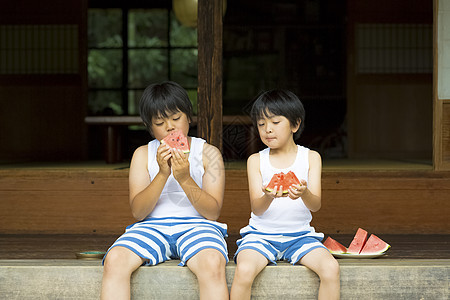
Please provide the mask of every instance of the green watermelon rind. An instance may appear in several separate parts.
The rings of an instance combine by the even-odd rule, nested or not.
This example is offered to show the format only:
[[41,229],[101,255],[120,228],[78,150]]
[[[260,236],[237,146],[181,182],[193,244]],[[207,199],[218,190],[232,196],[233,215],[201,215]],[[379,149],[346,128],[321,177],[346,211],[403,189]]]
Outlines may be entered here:
[[[267,191],[271,192],[275,189],[268,188],[266,188]],[[288,190],[283,190],[283,194],[287,194],[288,192]]]

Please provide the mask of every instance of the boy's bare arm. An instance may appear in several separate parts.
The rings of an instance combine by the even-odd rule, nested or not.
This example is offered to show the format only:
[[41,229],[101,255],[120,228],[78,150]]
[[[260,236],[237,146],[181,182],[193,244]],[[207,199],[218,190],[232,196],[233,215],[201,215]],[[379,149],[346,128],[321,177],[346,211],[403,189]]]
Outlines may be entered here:
[[148,146],[141,146],[135,151],[131,162],[129,176],[129,199],[132,213],[134,218],[138,220],[143,220],[154,208],[158,200],[166,182],[170,174],[170,168],[168,173],[161,167],[160,171],[150,183],[150,177],[147,169],[148,157]]
[[[219,217],[223,202],[225,182],[225,173],[222,155],[216,147],[205,143],[203,150],[203,165],[205,171],[202,180],[202,189],[197,185],[188,172],[184,172],[180,174],[174,169],[174,176],[182,187],[188,198],[196,210],[207,219],[212,220],[217,220]],[[174,154],[173,167],[176,160],[179,156]]]
[[318,211],[321,207],[321,179],[322,163],[321,159],[320,154],[315,151],[309,150],[309,173],[308,184],[305,191],[301,195],[303,201],[306,207],[313,212]]
[[268,209],[274,198],[274,196],[264,192],[264,188],[262,188],[262,179],[260,171],[260,161],[259,152],[250,156],[247,162],[247,171],[249,187],[249,191],[251,208],[252,212],[257,216],[261,215]]

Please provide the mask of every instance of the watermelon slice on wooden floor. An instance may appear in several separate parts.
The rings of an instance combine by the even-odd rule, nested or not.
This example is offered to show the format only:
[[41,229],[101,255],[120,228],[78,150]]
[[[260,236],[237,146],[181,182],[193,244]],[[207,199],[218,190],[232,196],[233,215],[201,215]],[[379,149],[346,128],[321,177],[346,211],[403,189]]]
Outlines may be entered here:
[[390,245],[385,242],[374,234],[371,234],[360,253],[361,254],[379,254],[383,253],[389,249]]
[[340,243],[330,237],[327,237],[327,238],[323,244],[332,254],[342,254],[347,252],[347,248]]
[[190,152],[188,141],[186,136],[179,130],[174,130],[176,131],[172,131],[160,142],[166,144],[168,147],[182,150],[185,154]]
[[354,237],[347,250],[347,253],[352,254],[359,254],[363,248],[366,242],[367,238],[368,232],[361,228],[358,228],[358,229]]

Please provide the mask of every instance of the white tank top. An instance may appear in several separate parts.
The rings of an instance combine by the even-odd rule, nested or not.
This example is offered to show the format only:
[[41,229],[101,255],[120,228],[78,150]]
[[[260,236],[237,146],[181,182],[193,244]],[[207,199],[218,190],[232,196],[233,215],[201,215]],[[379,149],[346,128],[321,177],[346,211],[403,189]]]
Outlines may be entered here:
[[[288,197],[274,198],[268,209],[262,215],[258,216],[252,213],[250,218],[249,225],[260,231],[268,233],[289,233],[303,231],[310,231],[314,232],[314,228],[309,225],[312,219],[311,211],[306,207],[301,198],[294,200]],[[262,177],[262,182],[265,187],[269,183],[273,175],[280,172],[286,173],[292,170],[300,181],[302,178],[308,182],[309,164],[309,149],[301,146],[297,145],[297,155],[295,161],[290,167],[283,169],[279,169],[272,166],[269,159],[270,147],[259,152],[260,156],[260,170]]]
[[[156,205],[152,212],[145,218],[147,219],[153,217],[199,217],[203,218],[192,205],[185,193],[171,173],[164,187]],[[199,138],[191,137],[189,158],[188,158],[190,166],[190,175],[200,188],[202,188],[202,179],[204,171],[202,156],[205,140]],[[157,149],[161,142],[155,139],[148,143],[148,169],[151,181],[153,180],[159,171],[159,166],[156,160]]]

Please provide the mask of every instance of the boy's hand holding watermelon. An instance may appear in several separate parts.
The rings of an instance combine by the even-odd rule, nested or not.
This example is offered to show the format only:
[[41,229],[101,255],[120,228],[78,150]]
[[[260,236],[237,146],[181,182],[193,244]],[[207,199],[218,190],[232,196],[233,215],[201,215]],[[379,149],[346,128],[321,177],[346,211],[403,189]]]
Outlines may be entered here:
[[307,182],[303,179],[301,179],[299,184],[295,184],[290,186],[288,194],[289,197],[294,200],[299,198],[300,197],[306,192],[308,192],[307,187]]
[[189,168],[188,153],[190,152],[189,145],[187,138],[180,130],[174,130],[168,134],[165,138],[161,140],[161,144],[167,146],[163,148],[166,154],[166,158],[167,164],[171,169],[174,177],[178,182],[185,180],[189,175],[190,177]]
[[189,145],[187,138],[182,132],[181,130],[174,130],[169,133],[165,138],[161,140],[161,143],[167,145],[169,148],[174,149],[178,149],[185,153],[189,153],[190,152]]
[[262,189],[267,194],[268,194],[275,198],[276,197],[285,197],[289,196],[292,200],[298,199],[306,191],[307,187],[307,182],[302,179],[301,182],[291,170],[287,174],[281,173],[274,174],[271,180],[267,186]]

